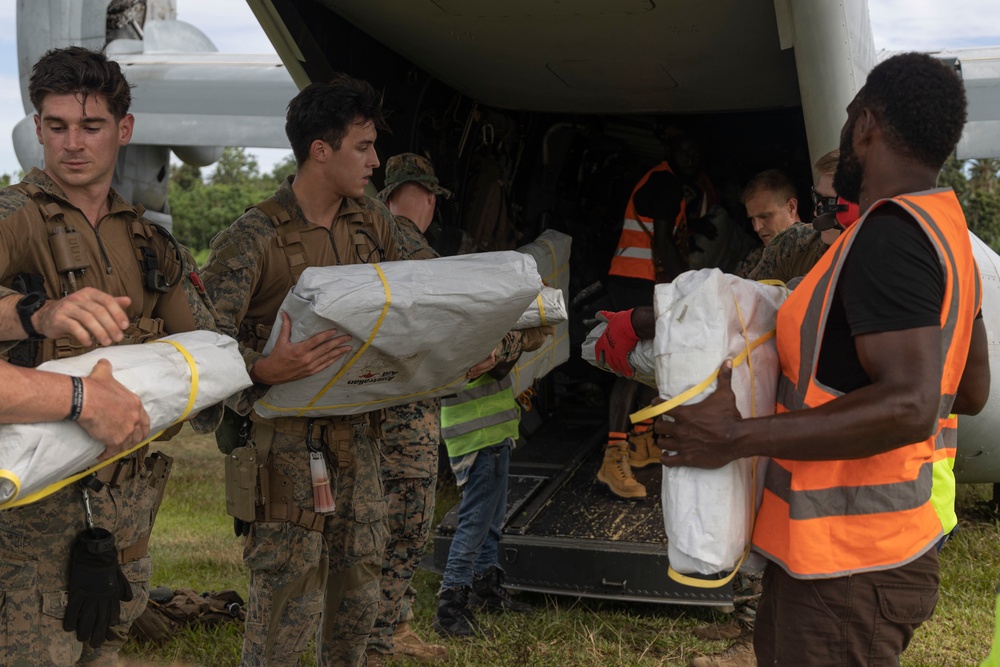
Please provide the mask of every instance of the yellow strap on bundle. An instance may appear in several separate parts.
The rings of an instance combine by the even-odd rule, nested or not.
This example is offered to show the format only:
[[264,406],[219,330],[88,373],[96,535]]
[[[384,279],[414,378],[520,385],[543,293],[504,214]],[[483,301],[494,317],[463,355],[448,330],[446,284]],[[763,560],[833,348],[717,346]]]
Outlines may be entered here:
[[536,299],[539,308],[541,325],[546,326],[547,324],[545,310],[542,298],[542,293],[540,292]]
[[353,365],[362,355],[372,343],[386,316],[392,302],[390,287],[384,273],[378,263],[370,264],[376,271],[384,290],[385,300],[382,310],[368,338],[362,346],[334,376],[313,398],[305,407],[299,410],[297,416],[301,416],[313,408],[315,404]]
[[[165,429],[152,435],[136,445],[81,472],[52,484],[22,498],[19,498],[21,486],[20,479],[10,471],[0,469],[0,478],[7,479],[15,485],[15,493],[10,500],[0,505],[0,509],[6,509],[26,505],[41,499],[111,464],[143,447],[163,434]],[[156,340],[146,344],[164,343],[171,345],[177,349],[188,363],[191,373],[191,386],[187,404],[180,418],[175,423],[184,421],[188,416],[193,408],[198,392],[199,377],[197,365],[189,352],[181,345],[175,341],[169,340]]]

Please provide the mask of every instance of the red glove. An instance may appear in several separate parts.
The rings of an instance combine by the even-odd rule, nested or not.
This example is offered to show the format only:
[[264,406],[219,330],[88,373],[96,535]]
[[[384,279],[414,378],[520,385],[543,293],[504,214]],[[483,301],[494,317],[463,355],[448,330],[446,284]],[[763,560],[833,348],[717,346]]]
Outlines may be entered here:
[[607,327],[600,337],[595,345],[595,354],[598,360],[625,377],[632,377],[634,372],[627,360],[628,355],[635,347],[639,340],[634,330],[631,320],[632,309],[616,312],[608,311],[600,311],[608,321]]

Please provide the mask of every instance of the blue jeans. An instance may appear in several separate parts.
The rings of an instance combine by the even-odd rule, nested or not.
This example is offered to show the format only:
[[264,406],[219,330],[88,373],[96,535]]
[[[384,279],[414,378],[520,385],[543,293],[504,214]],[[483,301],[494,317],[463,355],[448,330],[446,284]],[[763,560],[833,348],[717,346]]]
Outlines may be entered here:
[[441,589],[458,588],[471,586],[474,575],[482,576],[492,567],[498,564],[498,544],[505,515],[510,454],[514,443],[509,438],[496,445],[479,450],[470,472],[459,507],[457,528],[452,541],[441,585]]

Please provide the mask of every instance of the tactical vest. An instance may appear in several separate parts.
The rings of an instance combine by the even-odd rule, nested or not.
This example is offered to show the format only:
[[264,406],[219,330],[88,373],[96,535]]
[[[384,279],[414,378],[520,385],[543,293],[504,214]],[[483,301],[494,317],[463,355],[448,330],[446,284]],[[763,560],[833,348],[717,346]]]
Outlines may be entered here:
[[[276,233],[273,243],[280,249],[286,261],[284,266],[267,265],[258,284],[269,285],[287,285],[287,289],[274,291],[275,296],[271,303],[255,303],[257,310],[270,313],[277,313],[286,294],[294,286],[305,269],[318,264],[310,263],[302,236],[302,226],[293,224],[290,215],[275,197],[272,196],[245,210],[259,209],[269,219]],[[335,265],[344,265],[385,261],[385,249],[379,244],[379,229],[373,219],[370,211],[365,210],[358,219],[335,225],[330,231],[335,259]],[[259,352],[263,350],[273,326],[273,315],[271,321],[250,321],[249,317],[241,324],[240,337],[241,343]]]
[[[101,257],[88,253],[80,231],[66,220],[64,205],[33,183],[22,182],[10,187],[27,197],[30,202],[13,214],[28,216],[30,225],[43,225],[48,233],[49,253],[41,253],[40,263],[31,274],[23,273],[7,277],[3,284],[22,292],[44,291],[51,300],[79,290],[84,274],[90,275],[83,283],[114,295],[128,295],[132,300],[132,310],[139,309],[140,313],[133,317],[123,339],[118,345],[141,343],[164,334],[163,319],[152,315],[161,295],[167,293],[182,277],[183,261],[176,243],[167,231],[142,218],[143,209],[137,205],[135,218],[127,222],[131,251],[139,265],[142,285],[130,284],[112,271],[107,256],[105,242],[96,231]],[[34,367],[47,360],[77,356],[96,348],[96,342],[86,347],[69,336],[53,340],[21,341],[4,355],[12,364]],[[173,245],[174,253],[169,252],[167,245]],[[161,237],[160,249],[156,243],[157,237]]]
[[777,341],[782,373],[778,391],[778,412],[814,408],[835,399],[840,393],[816,381],[815,372],[831,300],[835,298],[836,284],[851,247],[869,214],[890,201],[898,205],[916,221],[936,250],[947,282],[940,320],[944,357],[937,428],[930,438],[869,457],[852,460],[802,461],[771,459],[765,479],[765,490],[753,538],[754,547],[798,578],[828,577],[898,567],[924,554],[945,533],[933,500],[935,488],[935,467],[948,460],[949,418],[967,358],[974,318],[981,304],[981,287],[964,217],[953,191],[935,190],[876,202],[863,219],[845,231],[791,295],[779,311],[777,321]]
[[[664,171],[673,173],[668,163],[664,161],[647,172],[634,188],[627,205],[625,213],[623,227],[609,271],[609,275],[637,278],[652,281],[656,280],[657,267],[654,262],[654,218],[637,214],[634,202],[635,195],[642,189],[653,174]],[[678,233],[685,227],[686,215],[686,202],[682,198],[679,211],[674,223],[674,233]]]
[[509,375],[500,380],[494,380],[488,373],[471,382],[454,396],[443,398],[441,402],[441,434],[450,457],[458,457],[499,443],[508,438],[514,439],[518,438],[519,412],[513,393],[513,384]]

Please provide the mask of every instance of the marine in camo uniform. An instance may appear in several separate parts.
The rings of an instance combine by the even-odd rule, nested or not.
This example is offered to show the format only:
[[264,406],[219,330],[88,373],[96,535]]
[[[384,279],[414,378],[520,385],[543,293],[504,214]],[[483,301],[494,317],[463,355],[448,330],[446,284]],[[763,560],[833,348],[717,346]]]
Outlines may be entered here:
[[751,280],[779,280],[786,284],[793,278],[805,275],[827,250],[829,246],[811,224],[796,222],[776,236],[763,250],[761,257],[756,266],[746,277]]
[[756,174],[746,185],[743,192],[742,200],[753,228],[762,241],[763,246],[752,249],[733,271],[735,275],[745,278],[749,277],[766,253],[768,248],[781,233],[799,220],[797,191],[795,186],[787,175],[779,169],[769,169]]
[[[119,149],[131,139],[134,118],[128,113],[131,89],[118,64],[99,53],[73,47],[47,52],[34,67],[29,84],[38,136],[44,148],[45,170],[32,169],[19,184],[0,190],[0,328],[8,360],[30,368],[49,359],[76,356],[101,345],[138,343],[165,334],[216,327],[210,304],[201,290],[191,254],[173,245],[110,187]],[[134,619],[145,609],[152,566],[147,547],[154,517],[168,473],[167,459],[142,448],[101,469],[88,490],[94,525],[113,534],[120,568],[132,592],[106,634],[82,643],[76,633],[64,631],[62,621],[77,593],[70,566],[73,543],[87,526],[82,485],[73,483],[34,503],[0,511],[0,610],[4,631],[0,653],[0,664],[48,667],[117,665],[117,654]],[[14,288],[32,284],[48,298],[29,320],[42,339],[24,340],[30,334],[12,306],[23,298]],[[78,252],[71,272],[53,254],[57,236],[74,235]],[[167,285],[156,291],[145,280],[149,267],[138,260],[145,252],[156,259],[159,275]],[[194,425],[201,431],[214,430],[222,411],[205,410]],[[124,451],[144,438],[146,427],[105,450],[110,455]],[[83,412],[88,409],[88,394],[97,387],[83,379]],[[132,299],[126,306],[114,305],[110,295]],[[85,616],[92,623],[97,613]]]
[[[368,643],[369,664],[378,664],[391,655],[405,655],[424,660],[446,660],[447,647],[425,643],[409,626],[415,592],[409,584],[424,553],[430,532],[434,509],[440,435],[440,399],[435,398],[386,409],[386,419],[383,425],[383,447],[382,472],[388,510],[389,539],[382,564],[381,593],[378,617]],[[451,197],[451,192],[441,186],[428,159],[413,153],[392,156],[387,162],[385,187],[377,197],[387,204],[397,223],[399,250],[402,258],[412,260],[436,258],[440,255],[427,243],[424,233],[432,221],[438,196]]]
[[[343,417],[262,419],[253,414],[249,445],[255,447],[259,472],[257,505],[244,546],[244,560],[251,573],[241,665],[275,667],[296,665],[311,636],[317,635],[317,665],[339,667],[364,664],[365,647],[379,607],[379,585],[386,539],[386,506],[380,473],[378,436],[383,411]],[[374,147],[378,129],[385,129],[380,95],[366,82],[339,74],[330,82],[309,85],[289,103],[286,130],[298,168],[271,198],[255,206],[216,237],[203,275],[210,294],[217,298],[220,328],[239,339],[254,386],[229,403],[240,414],[250,414],[253,403],[269,386],[311,376],[346,354],[349,338],[325,331],[293,345],[287,335],[291,323],[285,318],[278,342],[267,356],[260,354],[282,301],[304,268],[398,260],[393,217],[381,202],[363,195],[368,180],[379,163]],[[322,515],[314,510],[308,441],[323,451],[336,510]]]

